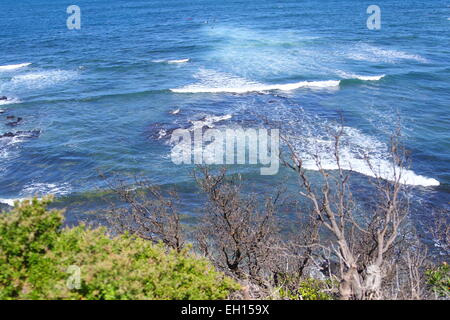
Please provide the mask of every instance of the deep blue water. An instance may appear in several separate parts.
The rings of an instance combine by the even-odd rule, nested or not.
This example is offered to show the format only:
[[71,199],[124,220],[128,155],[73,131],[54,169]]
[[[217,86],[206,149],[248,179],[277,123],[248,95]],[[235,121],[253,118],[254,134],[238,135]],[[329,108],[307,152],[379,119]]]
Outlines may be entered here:
[[[169,158],[170,146],[162,139],[158,139],[162,130],[188,126],[191,120],[227,116],[232,118],[216,122],[217,127],[237,124],[251,126],[255,118],[266,117],[311,142],[325,153],[323,127],[343,117],[346,128],[345,159],[364,178],[368,171],[361,165],[361,155],[368,148],[378,164],[384,165],[388,136],[400,121],[406,146],[412,153],[411,171],[407,173],[415,186],[414,191],[428,211],[449,206],[450,197],[450,4],[443,0],[406,1],[390,0],[376,1],[381,9],[382,30],[368,30],[366,25],[368,1],[279,1],[257,0],[226,1],[210,0],[196,1],[78,0],[74,3],[81,8],[81,30],[67,30],[66,23],[68,2],[55,0],[1,0],[0,5],[0,66],[31,63],[21,68],[0,71],[0,94],[13,100],[0,103],[0,135],[9,132],[40,130],[39,136],[0,137],[0,198],[5,200],[49,193],[69,197],[104,187],[97,171],[139,174],[151,177],[156,183],[182,185],[191,180],[189,167],[174,165]],[[279,87],[304,81],[313,82],[320,87],[299,87],[293,90],[263,90],[265,86]],[[268,190],[276,177],[257,177],[262,186]],[[10,115],[24,119],[15,126],[8,125]],[[340,81],[338,86],[327,86],[324,81]],[[247,173],[256,175],[258,168],[247,168]],[[179,59],[191,59],[184,63],[168,63]],[[179,115],[171,115],[170,110],[181,109]],[[245,93],[235,91],[246,87]],[[192,194],[192,207],[196,197]]]

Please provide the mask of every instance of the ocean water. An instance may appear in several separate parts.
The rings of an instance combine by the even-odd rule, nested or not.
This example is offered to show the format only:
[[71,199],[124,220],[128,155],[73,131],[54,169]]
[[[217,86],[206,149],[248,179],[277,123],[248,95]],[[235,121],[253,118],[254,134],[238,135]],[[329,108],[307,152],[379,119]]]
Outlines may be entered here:
[[[149,176],[155,183],[183,188],[188,211],[198,205],[190,174],[191,167],[173,165],[165,133],[175,128],[192,126],[198,120],[220,128],[238,124],[247,127],[257,126],[261,117],[277,123],[278,127],[310,142],[299,146],[301,152],[318,151],[326,161],[329,154],[326,129],[345,119],[344,160],[347,169],[351,168],[363,183],[371,174],[361,157],[368,151],[378,167],[387,167],[387,144],[390,134],[399,123],[403,127],[402,138],[411,155],[411,166],[406,174],[423,216],[450,206],[450,4],[443,0],[382,0],[375,2],[381,9],[381,30],[368,30],[366,9],[373,2],[356,0],[304,1],[242,0],[238,1],[200,0],[196,1],[78,0],[73,3],[81,7],[81,30],[67,30],[67,1],[49,0],[1,0],[0,8],[0,94],[8,97],[8,101],[0,101],[0,133],[13,132],[17,136],[0,138],[0,199],[4,203],[34,195],[54,194],[68,203],[84,204],[84,209],[96,206],[83,195],[106,187],[98,172]],[[246,166],[241,170],[269,192],[279,176],[258,177],[259,168]],[[8,115],[23,118],[14,127]],[[77,220],[75,209],[66,214]]]

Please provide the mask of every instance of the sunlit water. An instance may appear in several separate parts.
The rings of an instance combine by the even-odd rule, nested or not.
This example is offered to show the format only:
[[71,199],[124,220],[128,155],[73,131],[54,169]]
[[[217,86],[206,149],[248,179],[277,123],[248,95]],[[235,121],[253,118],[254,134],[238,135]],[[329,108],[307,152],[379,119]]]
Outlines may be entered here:
[[[355,171],[362,183],[371,175],[362,158],[367,151],[379,167],[386,166],[388,137],[400,121],[406,146],[412,153],[412,165],[407,175],[424,217],[433,210],[448,207],[450,199],[450,65],[450,7],[447,1],[379,1],[382,13],[382,30],[368,30],[366,23],[368,2],[360,1],[174,1],[76,1],[82,12],[82,30],[67,30],[66,1],[35,0],[19,1],[1,0],[0,7],[0,94],[8,97],[8,101],[0,101],[0,133],[23,131],[17,137],[0,137],[0,197],[3,203],[33,195],[53,194],[88,208],[96,208],[84,195],[105,187],[97,172],[144,175],[161,184],[178,186],[184,192],[186,211],[195,210],[197,197],[191,185],[190,167],[173,165],[170,158],[170,147],[161,135],[177,127],[190,127],[195,120],[209,121],[217,128],[239,124],[246,127],[259,126],[257,119],[266,118],[311,143],[299,146],[303,152],[320,151],[326,162],[329,155],[329,144],[324,137],[327,125],[333,125],[343,116],[345,127],[344,162]],[[255,179],[265,191],[269,191],[280,177],[258,177],[259,167],[245,167],[246,174]],[[23,118],[15,127],[8,125],[10,115]]]

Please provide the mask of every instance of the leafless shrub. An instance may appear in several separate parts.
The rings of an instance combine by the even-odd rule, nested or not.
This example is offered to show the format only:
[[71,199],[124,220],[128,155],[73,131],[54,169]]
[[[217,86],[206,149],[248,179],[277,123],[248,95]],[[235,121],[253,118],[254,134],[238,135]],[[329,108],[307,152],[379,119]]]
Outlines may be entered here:
[[194,176],[201,189],[206,193],[208,200],[198,230],[198,245],[201,251],[221,269],[239,278],[257,282],[261,285],[267,284],[266,280],[270,278],[277,250],[275,249],[280,242],[277,236],[277,225],[274,215],[276,206],[279,199],[279,194],[266,198],[262,206],[258,206],[258,201],[254,195],[244,196],[241,189],[242,187],[240,178],[236,176],[227,177],[225,168],[214,175],[208,167],[199,167]]
[[176,203],[178,199],[177,193],[173,191],[169,191],[165,193],[158,187],[153,185],[145,180],[136,179],[132,187],[127,184],[121,179],[116,179],[109,184],[111,191],[118,196],[122,203],[121,207],[113,206],[110,213],[109,218],[110,225],[119,233],[127,232],[145,239],[155,242],[161,241],[170,248],[180,251],[185,245],[182,227],[180,220],[180,214],[177,208]]
[[449,224],[450,216],[450,210],[443,210],[435,211],[432,215],[432,225],[430,229],[431,234],[435,243],[435,246],[439,252],[439,253],[445,260],[449,261],[450,247],[450,228]]
[[[228,175],[225,168],[215,170],[202,165],[194,171],[194,177],[200,189],[206,196],[206,202],[194,231],[194,247],[218,268],[241,282],[244,287],[243,291],[234,293],[231,299],[280,298],[279,291],[295,292],[300,281],[311,278],[332,280],[327,293],[345,299],[423,299],[428,297],[424,276],[424,271],[429,263],[426,248],[418,239],[408,219],[409,211],[409,190],[403,183],[403,174],[407,164],[407,154],[399,142],[400,133],[396,132],[390,141],[391,171],[392,175],[388,181],[379,172],[367,156],[366,160],[375,177],[372,181],[372,194],[363,206],[352,195],[349,171],[343,169],[340,151],[340,144],[344,131],[342,127],[334,133],[333,157],[337,170],[325,170],[318,154],[311,155],[318,169],[318,180],[312,180],[304,165],[303,160],[287,138],[283,137],[289,150],[289,159],[281,159],[284,165],[296,172],[300,184],[299,193],[301,201],[297,202],[298,220],[289,222],[295,231],[282,236],[280,232],[280,222],[277,215],[287,196],[278,190],[271,196],[248,193],[244,188],[240,175]],[[120,232],[128,232],[148,240],[164,242],[168,247],[181,251],[186,242],[177,205],[178,198],[176,192],[164,192],[146,181],[137,180],[132,189],[121,180],[117,180],[109,187],[123,201],[123,205],[113,210],[112,225]],[[448,214],[434,216],[433,235],[443,251],[447,253],[449,240]]]
[[[409,212],[408,199],[405,187],[402,183],[403,171],[406,165],[405,158],[406,153],[400,147],[399,134],[394,135],[390,143],[391,165],[392,178],[388,182],[380,175],[367,157],[367,161],[375,176],[374,183],[376,192],[374,196],[375,202],[371,209],[362,216],[358,215],[349,184],[349,173],[343,169],[340,156],[340,142],[344,133],[342,126],[334,135],[334,162],[337,168],[336,172],[330,172],[324,169],[319,155],[312,155],[320,175],[320,188],[314,187],[304,167],[303,162],[288,139],[284,138],[290,150],[290,160],[283,160],[285,165],[295,171],[298,175],[302,189],[299,193],[312,204],[312,217],[320,221],[320,225],[334,236],[329,240],[328,245],[333,251],[339,262],[340,270],[338,276],[340,283],[339,292],[342,299],[377,299],[386,298],[383,292],[383,281],[387,277],[390,266],[394,265],[402,258],[407,260],[411,267],[409,271],[411,279],[417,280],[417,264],[423,261],[420,257],[412,255],[411,251],[404,252],[405,247],[400,245],[404,232],[405,220]],[[412,285],[413,295],[417,296],[419,288]]]

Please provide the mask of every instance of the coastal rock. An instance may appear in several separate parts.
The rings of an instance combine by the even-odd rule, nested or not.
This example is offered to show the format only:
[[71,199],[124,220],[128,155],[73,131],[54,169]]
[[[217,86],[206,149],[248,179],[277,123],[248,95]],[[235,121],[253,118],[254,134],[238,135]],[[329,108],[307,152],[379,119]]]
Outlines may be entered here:
[[10,137],[14,137],[15,135],[15,134],[11,132],[6,132],[8,133],[4,133],[4,134],[0,136],[0,138]]
[[7,100],[9,99],[5,96],[0,96],[0,100]]
[[20,117],[18,117],[17,120],[12,122],[6,123],[6,125],[11,126],[17,126],[23,119]]
[[171,133],[180,127],[175,124],[173,124],[156,122],[156,123],[151,124],[147,129],[147,135],[150,139],[155,140],[166,139],[170,137]]
[[7,132],[2,135],[0,135],[0,138],[11,138],[16,137],[31,138],[35,138],[39,136],[40,134],[40,130],[38,129],[34,130],[24,131],[8,132]]

